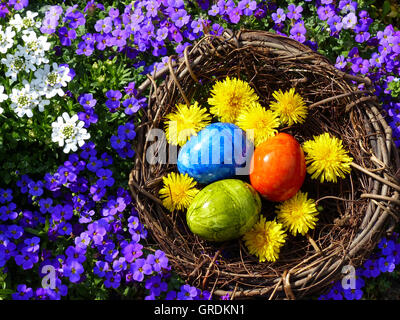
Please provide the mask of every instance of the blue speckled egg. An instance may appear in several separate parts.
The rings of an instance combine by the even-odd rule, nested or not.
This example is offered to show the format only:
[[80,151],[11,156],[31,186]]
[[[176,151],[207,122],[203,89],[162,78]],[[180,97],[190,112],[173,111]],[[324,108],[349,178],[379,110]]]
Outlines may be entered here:
[[184,174],[186,173],[198,182],[202,184],[207,184],[219,180],[242,175],[249,175],[250,161],[254,148],[252,143],[246,139],[245,132],[235,125],[230,123],[223,123],[219,122],[210,124],[198,133],[197,136],[192,136],[188,142],[179,151],[177,163],[178,169],[180,173]]

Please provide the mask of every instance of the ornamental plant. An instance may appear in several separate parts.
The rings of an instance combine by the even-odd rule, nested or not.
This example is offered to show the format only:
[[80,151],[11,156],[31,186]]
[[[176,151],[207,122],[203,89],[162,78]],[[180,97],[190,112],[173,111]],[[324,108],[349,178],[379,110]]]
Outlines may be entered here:
[[[182,55],[185,48],[205,34],[219,35],[227,28],[236,30],[242,27],[267,30],[293,38],[328,57],[338,68],[352,75],[366,75],[373,81],[375,93],[387,115],[396,146],[400,146],[399,56],[400,52],[400,31],[391,22],[387,4],[381,17],[374,0],[322,0],[286,1],[242,0],[194,1],[178,0],[100,1],[56,1],[0,0],[0,69],[3,75],[0,80],[0,233],[0,297],[4,299],[99,299],[140,297],[146,299],[211,299],[210,293],[185,284],[173,274],[164,252],[144,245],[147,234],[127,188],[130,160],[135,152],[131,146],[146,107],[146,92],[138,92],[139,85],[146,77],[167,65],[171,54]],[[343,292],[337,283],[324,298],[360,299],[364,296],[374,297],[373,286],[366,282],[382,273],[396,274],[398,241],[396,236],[392,239],[383,238],[377,254],[372,256],[358,272],[357,290]],[[43,266],[54,266],[56,276],[53,288],[42,288]],[[272,116],[262,113],[263,119],[276,129]],[[245,125],[253,120],[239,114]],[[254,138],[262,140],[268,132]]]

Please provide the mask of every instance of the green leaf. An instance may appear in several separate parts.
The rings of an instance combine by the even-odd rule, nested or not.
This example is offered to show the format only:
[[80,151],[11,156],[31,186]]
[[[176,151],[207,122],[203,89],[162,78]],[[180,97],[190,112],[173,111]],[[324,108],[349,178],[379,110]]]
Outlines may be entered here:
[[389,0],[385,0],[383,4],[382,10],[383,9],[382,15],[385,17],[387,15],[391,12],[391,5]]

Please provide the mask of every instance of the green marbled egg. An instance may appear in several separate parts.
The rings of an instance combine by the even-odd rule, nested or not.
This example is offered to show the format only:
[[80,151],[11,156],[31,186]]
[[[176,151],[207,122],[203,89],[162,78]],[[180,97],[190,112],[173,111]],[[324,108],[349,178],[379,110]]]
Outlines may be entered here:
[[193,200],[187,211],[186,217],[188,226],[193,233],[206,240],[218,242],[230,240],[238,238],[251,229],[258,220],[261,208],[261,201],[258,194],[251,185],[240,180],[236,179],[220,180],[208,185],[199,192]]

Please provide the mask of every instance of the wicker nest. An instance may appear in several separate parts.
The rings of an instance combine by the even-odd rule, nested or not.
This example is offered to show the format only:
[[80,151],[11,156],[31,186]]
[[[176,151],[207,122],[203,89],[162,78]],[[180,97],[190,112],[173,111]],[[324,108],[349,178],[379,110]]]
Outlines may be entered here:
[[[227,31],[220,37],[206,35],[194,45],[186,48],[182,58],[170,57],[168,66],[149,77],[139,88],[139,92],[149,94],[148,106],[137,126],[136,159],[128,182],[141,219],[149,231],[148,248],[154,245],[166,253],[174,271],[190,284],[209,291],[220,296],[229,292],[232,298],[258,297],[294,299],[321,292],[335,280],[343,277],[342,267],[346,265],[359,266],[369,256],[381,237],[392,232],[398,220],[400,187],[397,176],[400,165],[399,156],[392,139],[391,130],[386,123],[377,99],[373,94],[371,79],[349,75],[336,69],[326,58],[294,40],[267,32],[243,30],[237,33]],[[216,80],[222,80],[227,76],[246,79],[259,96],[263,105],[268,106],[276,89],[288,90],[293,87],[300,93],[309,107],[309,113],[305,124],[280,130],[292,134],[301,143],[326,131],[341,138],[345,147],[354,159],[351,174],[337,183],[319,183],[307,177],[302,188],[324,208],[316,227],[308,238],[290,236],[281,251],[279,260],[274,263],[259,263],[257,257],[250,255],[240,239],[224,243],[210,243],[199,238],[190,232],[185,221],[185,214],[171,214],[162,205],[157,193],[162,186],[162,177],[172,171],[177,172],[176,164],[149,164],[145,158],[149,147],[158,146],[162,151],[167,141],[153,142],[146,133],[155,128],[164,128],[163,120],[174,108],[177,103],[189,103],[193,98],[206,107],[208,92]],[[273,205],[264,201],[262,213],[273,220],[274,214]]]

